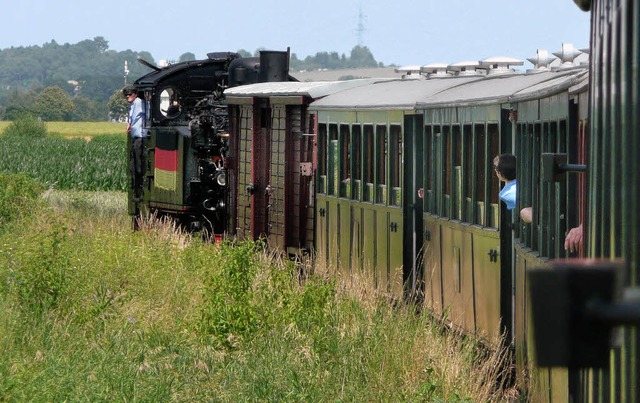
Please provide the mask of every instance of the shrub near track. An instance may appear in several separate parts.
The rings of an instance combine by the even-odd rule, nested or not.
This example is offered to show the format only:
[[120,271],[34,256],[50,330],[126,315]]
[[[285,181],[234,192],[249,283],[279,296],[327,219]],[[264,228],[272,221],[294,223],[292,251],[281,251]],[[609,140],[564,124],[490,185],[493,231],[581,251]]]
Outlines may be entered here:
[[67,139],[60,137],[26,138],[22,137],[0,136],[0,147],[4,156],[0,159],[0,171],[12,173],[25,173],[50,187],[61,189],[94,190],[110,190],[125,191],[127,182],[126,137],[119,135],[105,135],[96,137],[91,142],[83,139]]

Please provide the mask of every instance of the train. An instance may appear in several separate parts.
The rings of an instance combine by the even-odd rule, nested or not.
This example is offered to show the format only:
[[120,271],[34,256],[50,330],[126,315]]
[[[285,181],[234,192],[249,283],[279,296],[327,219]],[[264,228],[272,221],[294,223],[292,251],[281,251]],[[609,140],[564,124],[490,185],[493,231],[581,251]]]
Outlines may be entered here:
[[[526,399],[537,402],[634,401],[640,400],[639,273],[640,189],[638,99],[639,0],[579,0],[575,4],[592,15],[590,49],[578,50],[567,44],[553,54],[540,50],[529,60],[534,67],[518,71],[525,61],[503,57],[451,64],[432,64],[401,69],[402,77],[323,82],[299,82],[288,71],[288,51],[266,51],[257,58],[243,58],[231,52],[211,53],[207,59],[157,68],[133,84],[148,106],[145,174],[142,199],[129,195],[129,212],[136,222],[147,213],[171,217],[191,230],[201,230],[214,239],[255,240],[292,257],[311,256],[315,264],[346,278],[359,276],[373,289],[396,300],[407,300],[451,326],[496,348],[507,345],[513,352],[515,372]],[[510,211],[498,198],[500,183],[494,171],[493,158],[506,152],[517,157],[517,207]],[[580,228],[585,236],[577,254],[564,250],[565,235],[573,228]],[[531,211],[531,221],[520,218],[523,209]]]

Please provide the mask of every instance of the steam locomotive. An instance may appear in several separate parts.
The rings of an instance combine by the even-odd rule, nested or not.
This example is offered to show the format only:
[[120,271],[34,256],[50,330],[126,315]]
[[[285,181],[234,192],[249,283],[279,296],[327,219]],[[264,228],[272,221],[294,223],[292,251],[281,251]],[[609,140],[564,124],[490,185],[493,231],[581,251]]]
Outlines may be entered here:
[[[552,55],[540,49],[526,72],[513,69],[525,62],[505,57],[453,64],[433,64],[403,71],[398,79],[365,79],[331,82],[297,82],[287,73],[288,52],[273,52],[282,62],[244,60],[231,53],[210,55],[208,60],[175,65],[155,71],[135,83],[149,106],[146,177],[142,202],[129,201],[132,216],[155,212],[171,216],[190,227],[238,239],[263,240],[271,248],[293,256],[312,253],[315,262],[346,277],[363,276],[371,288],[398,299],[411,299],[450,325],[478,337],[494,348],[505,341],[514,350],[517,373],[530,401],[640,401],[638,307],[640,164],[638,149],[638,30],[639,0],[581,1],[577,5],[592,12],[591,48],[580,52],[567,44]],[[518,203],[511,212],[497,199],[500,186],[491,161],[501,152],[517,155]],[[586,240],[578,255],[570,255],[563,247],[566,232],[582,225]],[[531,208],[532,223],[521,221],[519,210]],[[265,75],[262,67],[273,64],[281,67]],[[167,112],[175,97],[178,101],[178,112]],[[630,325],[614,333],[611,328],[618,324]],[[552,326],[539,323],[539,319],[552,320]],[[616,284],[626,292],[614,292]]]
[[[132,179],[129,195],[128,209],[135,227],[138,223],[137,217],[150,214],[172,217],[183,227],[191,231],[201,230],[209,236],[220,238],[227,230],[229,191],[226,162],[229,139],[229,119],[223,92],[226,88],[256,82],[294,80],[287,75],[289,55],[288,51],[265,51],[257,58],[244,58],[233,52],[215,52],[207,54],[207,59],[177,63],[161,68],[140,60],[154,71],[135,81],[134,86],[146,109],[145,167],[142,188],[134,192]],[[143,197],[134,197],[137,192]]]

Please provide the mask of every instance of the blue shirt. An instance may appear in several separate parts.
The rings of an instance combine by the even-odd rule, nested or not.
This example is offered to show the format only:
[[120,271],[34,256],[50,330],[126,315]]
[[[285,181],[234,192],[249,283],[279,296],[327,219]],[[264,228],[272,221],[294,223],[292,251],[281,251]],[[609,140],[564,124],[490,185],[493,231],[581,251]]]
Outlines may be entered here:
[[506,184],[500,192],[499,195],[500,200],[504,201],[508,210],[511,210],[515,208],[516,200],[517,182],[514,180]]
[[145,119],[145,109],[142,101],[140,98],[136,98],[130,105],[129,114],[128,116],[130,125],[130,133],[133,139],[134,138],[144,137],[143,127]]

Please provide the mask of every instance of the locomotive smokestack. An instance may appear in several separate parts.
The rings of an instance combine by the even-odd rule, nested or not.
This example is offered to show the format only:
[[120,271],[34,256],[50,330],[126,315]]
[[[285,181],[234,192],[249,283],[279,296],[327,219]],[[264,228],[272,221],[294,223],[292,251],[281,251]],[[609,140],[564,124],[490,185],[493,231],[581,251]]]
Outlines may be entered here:
[[260,51],[260,70],[258,78],[258,82],[279,82],[288,81],[289,65],[289,49],[286,51]]

